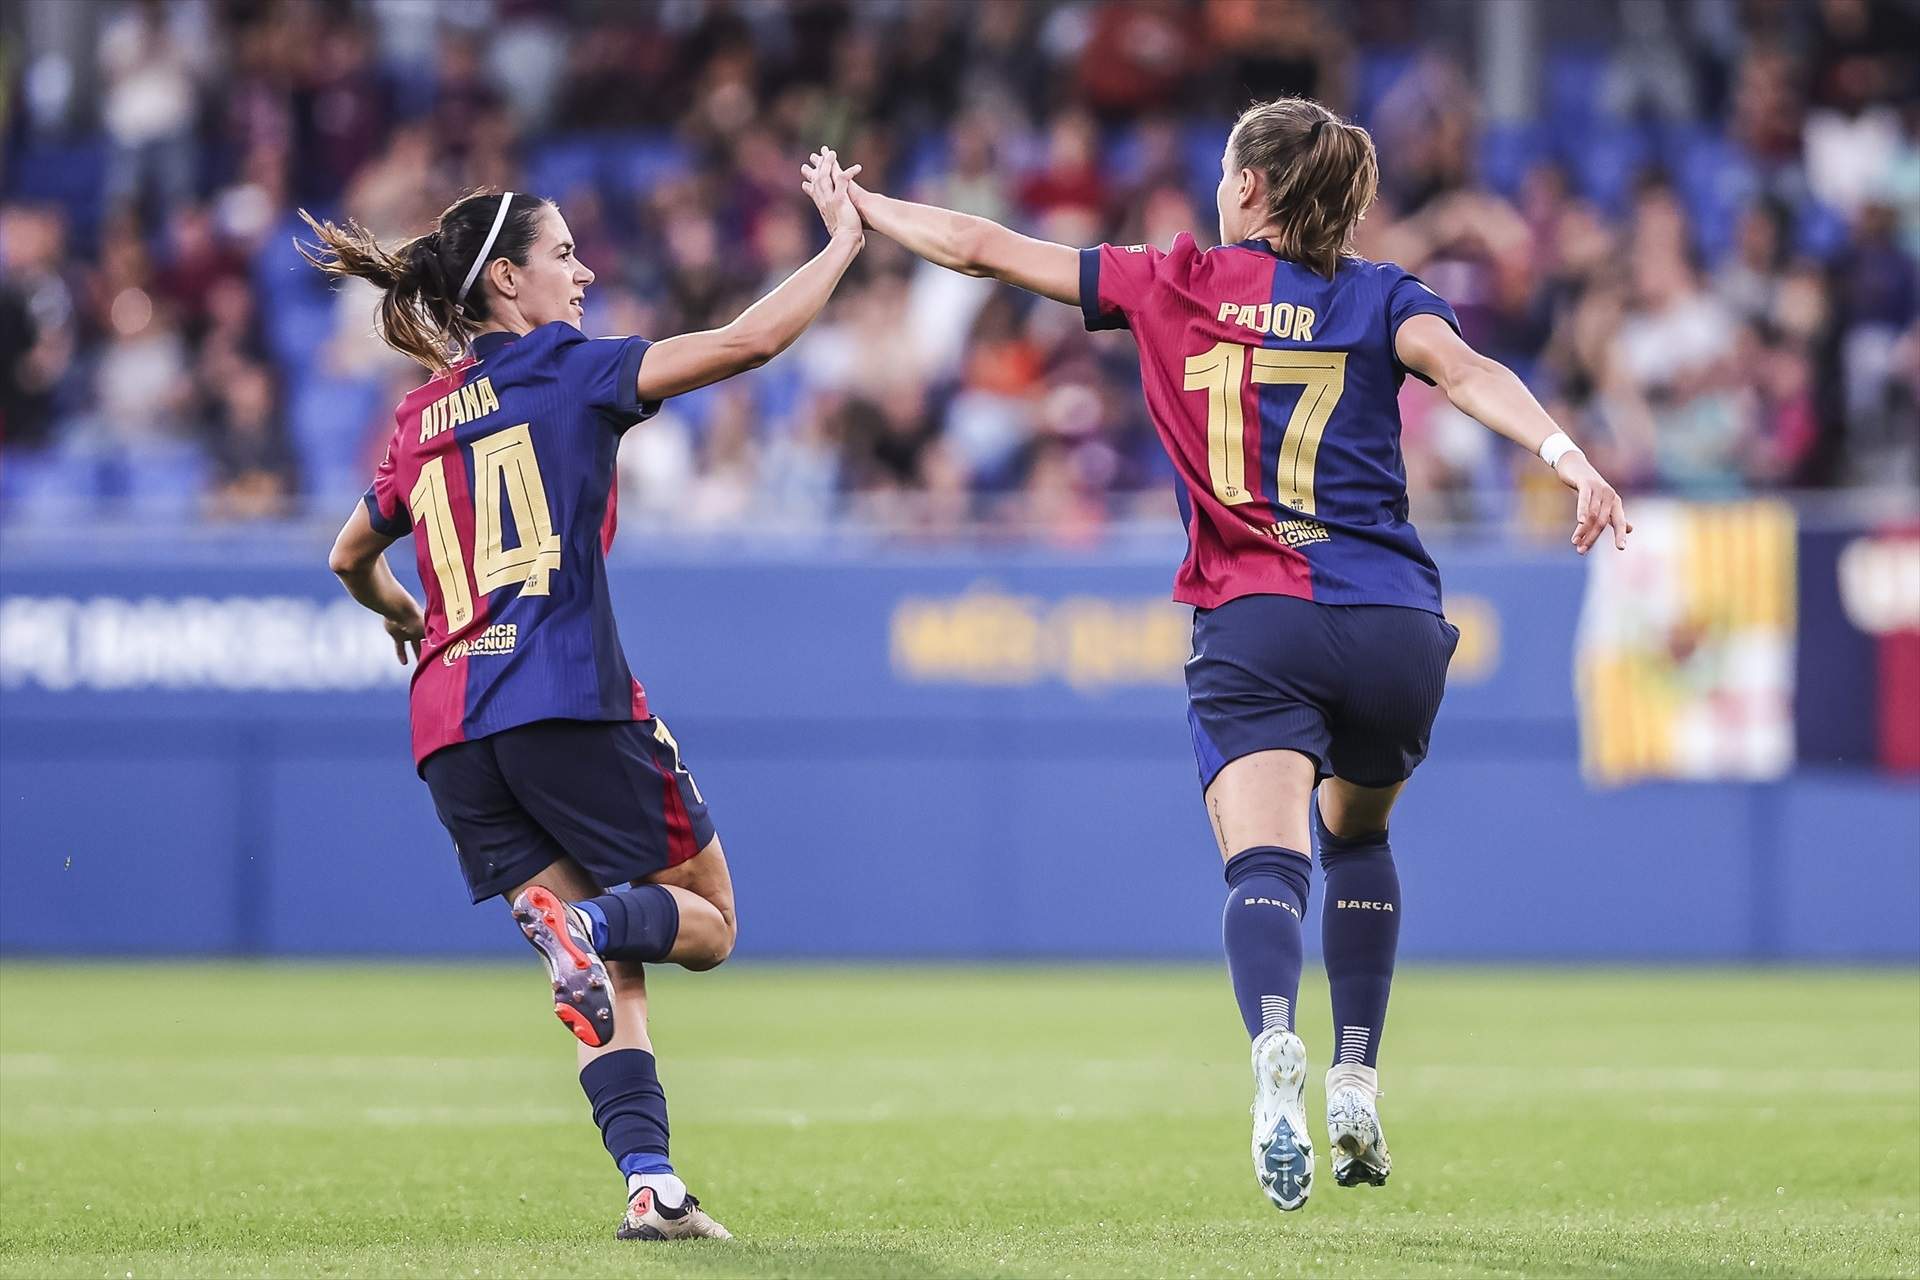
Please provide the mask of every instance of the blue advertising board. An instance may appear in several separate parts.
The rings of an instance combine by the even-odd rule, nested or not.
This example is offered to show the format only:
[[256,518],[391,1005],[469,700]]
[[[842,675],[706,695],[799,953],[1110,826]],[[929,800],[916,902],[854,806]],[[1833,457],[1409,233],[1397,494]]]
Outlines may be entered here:
[[[649,564],[628,547],[609,572],[627,652],[711,801],[741,895],[741,956],[1204,958],[1216,955],[1221,884],[1185,734],[1181,676],[1190,619],[1167,599],[1169,554],[662,555]],[[449,845],[408,757],[405,676],[379,626],[337,591],[319,545],[236,556],[125,549],[97,567],[15,550],[0,557],[0,948],[13,953],[491,953],[520,946],[497,904],[469,909]],[[1429,763],[1407,791],[1393,833],[1409,901],[1403,944],[1411,957],[1606,960],[1804,957],[1910,959],[1920,953],[1920,789],[1900,780],[1800,773],[1778,783],[1651,784],[1595,792],[1582,783],[1570,662],[1585,576],[1571,557],[1498,548],[1442,548],[1450,614],[1464,631]]]

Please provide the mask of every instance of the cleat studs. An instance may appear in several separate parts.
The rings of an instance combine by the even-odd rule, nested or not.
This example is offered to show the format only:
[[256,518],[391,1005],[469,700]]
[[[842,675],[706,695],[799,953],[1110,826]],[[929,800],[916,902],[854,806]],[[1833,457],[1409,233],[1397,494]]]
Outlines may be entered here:
[[597,976],[589,978],[588,985],[590,989],[598,990],[604,987],[605,983],[603,979]]

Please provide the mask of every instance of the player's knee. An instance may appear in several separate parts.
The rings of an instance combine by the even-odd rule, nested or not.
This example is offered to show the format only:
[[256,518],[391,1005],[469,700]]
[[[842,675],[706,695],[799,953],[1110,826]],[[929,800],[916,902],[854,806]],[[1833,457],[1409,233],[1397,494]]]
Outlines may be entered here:
[[1384,815],[1377,812],[1363,812],[1356,808],[1327,803],[1327,797],[1323,795],[1313,808],[1311,816],[1315,840],[1323,861],[1352,853],[1367,852],[1388,846],[1388,831]]
[[678,961],[688,970],[701,971],[713,969],[725,962],[732,954],[737,934],[734,918],[730,912],[722,912],[717,906],[712,912],[701,912],[701,918],[696,921],[683,920],[682,953]]

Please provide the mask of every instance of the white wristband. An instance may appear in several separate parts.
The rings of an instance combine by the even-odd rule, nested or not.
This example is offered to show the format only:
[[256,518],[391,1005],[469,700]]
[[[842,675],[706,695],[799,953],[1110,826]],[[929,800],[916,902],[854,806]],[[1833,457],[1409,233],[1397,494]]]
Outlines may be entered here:
[[1541,459],[1551,468],[1556,468],[1558,463],[1566,454],[1580,451],[1578,447],[1564,432],[1556,431],[1543,442],[1538,452]]

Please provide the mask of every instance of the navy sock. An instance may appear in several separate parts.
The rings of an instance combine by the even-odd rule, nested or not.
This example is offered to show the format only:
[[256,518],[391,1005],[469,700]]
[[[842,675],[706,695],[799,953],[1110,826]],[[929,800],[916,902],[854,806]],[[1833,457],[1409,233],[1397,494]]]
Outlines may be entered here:
[[1310,862],[1305,854],[1279,847],[1257,847],[1240,852],[1226,863],[1225,874],[1229,889],[1223,915],[1223,941],[1235,996],[1250,1038],[1276,1026],[1292,1029],[1303,960],[1302,924],[1309,895]]
[[1396,868],[1385,830],[1345,840],[1329,831],[1320,816],[1316,799],[1312,815],[1327,897],[1323,915],[1322,946],[1331,994],[1333,1019],[1338,1042],[1335,1064],[1376,1065],[1389,1000],[1401,920],[1401,894]]
[[654,1054],[642,1049],[622,1049],[598,1056],[580,1071],[580,1084],[590,1102],[606,1148],[623,1174],[674,1172],[668,1157],[668,1119],[664,1093],[657,1078]]
[[642,885],[619,890],[574,904],[591,922],[595,950],[608,959],[639,961],[665,961],[676,940],[680,921],[678,903],[663,885]]

